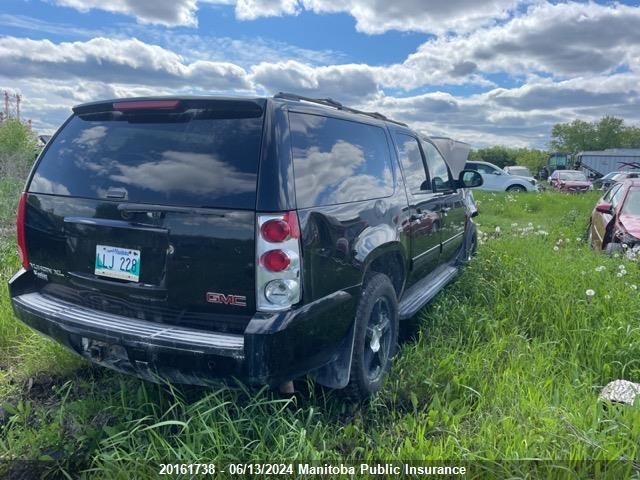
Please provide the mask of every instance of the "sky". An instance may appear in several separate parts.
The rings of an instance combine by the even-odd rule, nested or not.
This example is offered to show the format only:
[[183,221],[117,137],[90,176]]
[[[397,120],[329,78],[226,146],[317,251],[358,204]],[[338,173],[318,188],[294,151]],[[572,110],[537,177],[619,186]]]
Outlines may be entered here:
[[283,91],[338,100],[347,105],[383,113],[429,135],[446,135],[479,147],[491,145],[547,147],[553,124],[579,119],[593,121],[607,114],[621,117],[629,124],[640,125],[640,1],[590,2],[530,0],[48,0],[0,0],[0,89],[22,94],[22,113],[39,133],[53,133],[70,114],[73,104],[119,97],[186,94],[264,96]]

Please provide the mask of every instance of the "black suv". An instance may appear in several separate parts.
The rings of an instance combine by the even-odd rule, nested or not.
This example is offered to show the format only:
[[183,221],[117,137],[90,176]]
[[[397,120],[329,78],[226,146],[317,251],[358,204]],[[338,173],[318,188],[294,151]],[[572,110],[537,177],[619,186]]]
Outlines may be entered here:
[[272,98],[154,98],[114,100],[80,105],[50,141],[36,162],[18,206],[17,235],[22,268],[9,282],[14,311],[22,321],[95,363],[152,380],[165,379],[179,383],[209,385],[233,376],[254,384],[281,385],[308,373],[320,384],[346,390],[351,397],[365,398],[378,389],[395,352],[399,320],[411,317],[451,280],[476,247],[476,233],[464,200],[464,188],[482,184],[478,173],[464,170],[456,179],[435,144],[403,125],[376,113],[361,112],[333,102],[280,93]]

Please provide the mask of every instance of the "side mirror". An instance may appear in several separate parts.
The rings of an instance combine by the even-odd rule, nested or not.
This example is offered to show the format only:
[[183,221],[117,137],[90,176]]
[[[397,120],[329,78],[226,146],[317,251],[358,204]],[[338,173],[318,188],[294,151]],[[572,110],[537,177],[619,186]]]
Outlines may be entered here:
[[483,185],[483,179],[481,175],[477,171],[464,169],[460,172],[458,181],[461,188],[474,188]]
[[504,173],[498,170],[494,170],[492,173],[495,175],[499,176],[503,174]]
[[596,211],[600,212],[601,213],[613,215],[613,207],[611,203],[601,203],[597,205],[596,206]]
[[441,192],[447,192],[452,190],[451,185],[450,187],[450,182],[446,182],[441,179],[443,178],[437,177],[436,177],[431,180],[432,188],[431,188],[434,193]]

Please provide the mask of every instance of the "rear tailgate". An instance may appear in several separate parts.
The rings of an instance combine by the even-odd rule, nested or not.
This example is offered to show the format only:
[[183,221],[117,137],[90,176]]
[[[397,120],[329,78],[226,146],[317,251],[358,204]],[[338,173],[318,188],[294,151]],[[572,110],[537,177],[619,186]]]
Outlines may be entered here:
[[133,104],[99,104],[80,108],[51,142],[36,168],[29,185],[26,215],[26,240],[30,264],[43,283],[43,291],[92,308],[151,321],[187,325],[223,331],[241,332],[255,310],[255,196],[262,130],[264,103],[259,101],[215,100],[182,100],[169,107],[162,101]]

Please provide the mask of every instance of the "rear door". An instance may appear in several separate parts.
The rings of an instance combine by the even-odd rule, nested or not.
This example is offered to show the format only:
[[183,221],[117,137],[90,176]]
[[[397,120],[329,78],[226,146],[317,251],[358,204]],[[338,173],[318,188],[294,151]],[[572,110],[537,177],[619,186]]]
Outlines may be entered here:
[[255,309],[254,265],[255,251],[254,243],[256,182],[262,134],[264,101],[192,100],[175,101],[158,100],[90,105],[79,109],[48,146],[29,183],[26,225],[27,247],[32,267],[44,281],[43,291],[96,309],[153,321],[183,324],[219,330],[241,331]]

